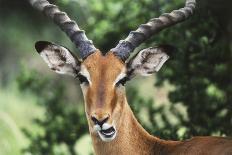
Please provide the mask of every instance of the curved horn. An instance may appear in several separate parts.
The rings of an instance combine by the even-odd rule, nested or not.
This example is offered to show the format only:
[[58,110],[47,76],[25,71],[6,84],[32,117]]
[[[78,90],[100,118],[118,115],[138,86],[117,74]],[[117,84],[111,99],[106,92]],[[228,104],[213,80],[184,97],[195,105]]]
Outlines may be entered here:
[[80,30],[80,29],[75,21],[71,20],[65,12],[61,12],[56,5],[51,4],[46,0],[29,0],[29,1],[34,8],[42,12],[43,12],[59,26],[68,36],[75,45],[80,51],[80,55],[83,59],[87,57],[89,55],[93,53],[97,50],[96,49],[91,40],[88,39],[83,30]]
[[113,53],[124,61],[129,57],[130,53],[131,52],[143,42],[149,38],[156,33],[157,33],[163,29],[185,20],[192,15],[194,10],[196,6],[196,1],[194,0],[186,0],[186,2],[185,7],[178,10],[175,10],[170,13],[166,13],[162,14],[159,18],[155,18],[151,19],[148,23],[140,25],[138,29],[135,31],[131,31],[128,37],[124,40],[120,40],[120,41],[116,47],[110,50],[113,52]]

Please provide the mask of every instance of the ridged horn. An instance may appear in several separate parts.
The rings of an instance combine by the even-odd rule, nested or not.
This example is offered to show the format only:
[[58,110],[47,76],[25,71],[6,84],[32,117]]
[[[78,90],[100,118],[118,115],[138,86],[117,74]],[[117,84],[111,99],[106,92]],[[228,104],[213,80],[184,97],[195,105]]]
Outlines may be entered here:
[[166,13],[162,14],[159,18],[155,18],[151,19],[148,23],[140,25],[138,29],[134,31],[131,31],[127,38],[124,40],[120,40],[117,46],[111,50],[113,53],[124,61],[129,57],[130,53],[131,52],[142,43],[153,35],[166,28],[173,25],[183,21],[185,20],[192,15],[195,9],[196,5],[196,1],[194,0],[186,0],[185,7],[178,10],[175,10],[170,13]]
[[81,30],[75,21],[71,20],[65,12],[60,11],[58,7],[55,5],[51,4],[46,0],[29,0],[30,4],[36,9],[42,12],[48,17],[53,20],[55,24],[56,24],[60,27],[62,31],[64,31],[75,45],[79,50],[80,52],[80,56],[84,59],[88,56],[96,51],[96,49],[91,40],[89,40],[85,34],[85,31]]

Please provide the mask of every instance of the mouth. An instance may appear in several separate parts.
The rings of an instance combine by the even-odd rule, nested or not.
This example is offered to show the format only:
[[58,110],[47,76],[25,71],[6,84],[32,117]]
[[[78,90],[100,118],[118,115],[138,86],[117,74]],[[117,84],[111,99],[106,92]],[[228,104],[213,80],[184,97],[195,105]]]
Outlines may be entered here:
[[98,131],[107,138],[109,138],[113,137],[116,132],[117,131],[113,128],[115,127],[110,127],[109,129],[103,130]]
[[113,140],[114,139],[115,139],[117,132],[115,127],[113,126],[108,125],[110,124],[104,124],[102,128],[97,128],[99,127],[95,128],[99,130],[96,130],[101,140],[105,142],[109,142]]

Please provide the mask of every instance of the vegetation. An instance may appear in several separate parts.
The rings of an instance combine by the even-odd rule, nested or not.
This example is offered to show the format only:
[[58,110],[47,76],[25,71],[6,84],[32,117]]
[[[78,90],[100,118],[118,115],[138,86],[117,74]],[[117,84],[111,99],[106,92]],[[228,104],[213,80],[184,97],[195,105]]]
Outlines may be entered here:
[[[73,51],[77,51],[73,45],[59,29],[39,13],[35,11],[24,1],[20,2],[16,0],[9,1],[3,0],[0,4],[0,19],[1,23],[0,34],[0,83],[0,144],[4,148],[0,150],[0,154],[35,154],[42,155],[46,154],[67,155],[81,154],[81,150],[92,150],[90,145],[77,145],[88,132],[88,128],[84,112],[83,102],[77,81],[51,73],[43,63],[33,48],[34,42],[38,40],[47,40],[60,43],[68,47]],[[214,1],[199,2],[199,7],[194,17],[183,23],[170,28],[159,33],[136,50],[158,44],[170,44],[175,46],[177,50],[171,53],[171,58],[154,77],[155,81],[154,86],[156,90],[164,87],[166,93],[162,97],[152,94],[148,97],[145,93],[140,92],[153,91],[141,86],[148,81],[144,78],[140,78],[128,83],[127,94],[129,102],[138,119],[149,132],[161,138],[181,140],[198,135],[232,136],[232,108],[231,103],[232,85],[232,61],[231,32],[229,25],[231,18],[225,18],[220,14],[221,10],[231,15],[230,11],[227,6],[231,6],[229,1],[223,0],[220,4],[220,8],[213,6]],[[106,51],[115,46],[119,40],[126,36],[130,31],[135,29],[141,24],[153,17],[157,17],[166,10],[172,10],[183,6],[183,0],[164,1],[158,0],[138,0],[134,1],[128,0],[98,0],[78,1],[60,0],[55,2],[82,26],[89,36],[102,51]]]

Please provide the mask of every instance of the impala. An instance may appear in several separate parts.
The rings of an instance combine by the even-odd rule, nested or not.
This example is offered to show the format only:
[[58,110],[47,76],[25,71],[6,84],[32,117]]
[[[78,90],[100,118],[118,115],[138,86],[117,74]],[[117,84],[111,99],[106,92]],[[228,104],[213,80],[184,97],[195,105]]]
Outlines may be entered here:
[[159,71],[161,67],[169,57],[167,54],[170,50],[169,46],[159,46],[142,50],[130,60],[126,61],[132,51],[151,36],[165,28],[185,20],[192,15],[196,5],[195,0],[186,0],[185,7],[162,15],[158,18],[151,19],[148,23],[140,25],[137,30],[130,32],[129,36],[124,40],[120,41],[117,46],[104,55],[93,45],[92,41],[87,38],[84,31],[80,29],[76,23],[68,17],[66,13],[60,11],[57,6],[51,4],[45,0],[29,0],[33,7],[42,12],[55,22],[69,37],[79,50],[82,59],[79,59],[66,48],[62,46],[46,41],[39,41],[34,45],[37,51],[52,70],[61,74],[67,74],[79,79],[85,102],[85,111],[94,148],[95,154],[100,155],[141,155],[160,154],[164,155],[168,154],[175,155],[185,154],[208,155],[232,155],[232,142],[230,138],[212,137],[197,137],[184,141],[166,141],[153,136],[146,132],[136,119],[127,101],[124,84],[138,74],[146,76]]

